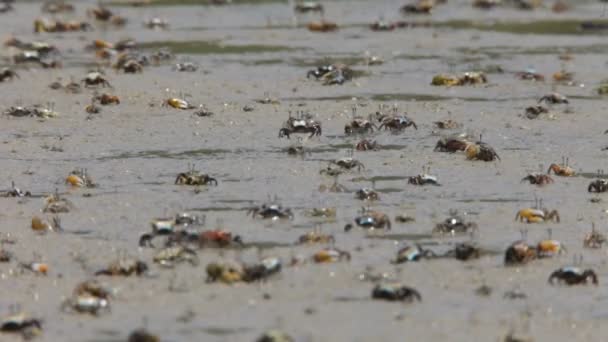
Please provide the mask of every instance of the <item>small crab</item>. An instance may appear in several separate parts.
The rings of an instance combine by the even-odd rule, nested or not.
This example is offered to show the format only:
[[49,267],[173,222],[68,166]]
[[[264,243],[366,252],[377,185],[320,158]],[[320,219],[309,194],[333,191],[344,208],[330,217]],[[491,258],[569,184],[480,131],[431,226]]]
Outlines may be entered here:
[[243,280],[246,282],[251,282],[263,280],[281,271],[282,267],[282,264],[279,258],[273,257],[269,257],[263,259],[258,263],[251,265],[245,265],[243,268]]
[[93,97],[92,102],[93,103],[97,101],[102,105],[116,104],[116,105],[120,104],[120,100],[118,96],[105,93],[104,94]]
[[307,26],[308,30],[314,32],[332,32],[337,30],[338,26],[336,23],[322,19],[324,20],[310,22]]
[[391,23],[380,19],[370,24],[370,29],[373,31],[390,31],[394,30],[397,26],[395,23]]
[[368,188],[362,188],[355,192],[355,198],[362,200],[374,201],[379,199],[379,196],[377,192],[372,189]]
[[[374,229],[383,229],[386,227],[387,231],[391,229],[391,222],[389,218],[386,214],[380,212],[363,208],[362,210],[362,214],[354,219],[355,223],[360,227],[373,230]],[[349,230],[349,225],[345,226],[345,230]]]
[[15,107],[11,107],[4,111],[5,116],[6,115],[18,117],[34,116],[35,115],[33,110],[25,107],[19,106]]
[[459,123],[450,119],[445,119],[447,120],[436,121],[432,123],[439,129],[456,129],[462,127],[462,124]]
[[504,263],[508,266],[512,265],[516,265],[525,264],[537,258],[537,249],[529,245],[523,240],[519,240],[511,244],[507,249],[505,253]]
[[122,63],[121,70],[125,73],[139,73],[143,72],[143,66],[138,60],[132,59],[128,59],[123,65]]
[[169,28],[169,23],[167,20],[160,18],[155,17],[147,20],[143,23],[144,27],[151,29],[161,29],[165,30]]
[[380,116],[379,120],[381,123],[378,129],[384,128],[386,130],[391,130],[392,132],[396,132],[401,131],[408,127],[413,126],[417,131],[417,127],[416,123],[403,114],[398,114],[398,110],[396,104],[393,108],[393,115],[388,115]]
[[336,217],[336,211],[337,211],[335,207],[323,207],[319,208],[313,208],[307,211],[306,215],[313,217],[334,218]]
[[278,204],[274,203],[272,204],[263,204],[259,207],[252,208],[248,210],[247,215],[251,214],[252,217],[256,218],[258,217],[264,219],[293,219],[293,214],[290,208],[284,208]]
[[442,222],[437,224],[436,225],[433,230],[433,233],[446,234],[451,234],[466,233],[477,230],[478,228],[477,224],[473,222],[466,222],[463,217],[459,215],[457,211],[453,210],[450,210],[449,217]]
[[442,185],[438,182],[438,181],[437,177],[429,174],[430,172],[430,167],[426,167],[428,168],[423,168],[424,173],[414,176],[408,177],[408,184],[417,185],[426,185],[428,184],[438,186]]
[[595,229],[595,223],[594,225],[593,223],[591,232],[587,233],[584,238],[583,241],[583,246],[586,248],[591,248],[595,249],[603,247],[602,246],[607,240],[605,235]]
[[515,220],[517,221],[529,223],[547,222],[552,220],[559,223],[561,219],[557,210],[553,210],[533,208],[526,208],[518,211]]
[[341,261],[343,260],[350,261],[351,257],[350,253],[336,248],[327,248],[315,253],[312,258],[314,262],[319,263],[331,263]]
[[89,87],[96,86],[100,85],[104,87],[112,87],[110,83],[105,79],[102,73],[95,71],[88,73],[84,79],[80,82],[84,83],[85,87]]
[[162,103],[162,106],[169,106],[176,109],[187,110],[196,108],[195,106],[191,104],[187,101],[183,99],[177,98],[169,98]]
[[552,239],[546,239],[540,241],[537,245],[537,257],[542,258],[552,257],[556,255],[564,253],[566,250],[565,246],[560,241]]
[[400,11],[405,14],[430,14],[436,2],[435,0],[416,0],[414,3],[405,5],[401,7]]
[[538,73],[533,70],[528,70],[524,71],[515,73],[515,75],[518,79],[522,80],[543,81],[544,81],[545,78],[542,74]]
[[352,170],[356,168],[359,172],[362,168],[365,169],[365,166],[359,161],[350,157],[345,157],[343,158],[338,159],[331,161],[330,160],[330,164],[336,165],[341,168],[347,170]]
[[530,106],[525,109],[525,114],[526,118],[531,119],[535,119],[541,114],[545,113],[549,113],[549,109],[543,106],[539,105],[534,105],[536,106]]
[[465,152],[467,159],[472,160],[480,160],[488,162],[489,161],[500,160],[500,158],[492,147],[484,142],[482,142],[480,136],[480,141],[470,144],[465,148]]
[[413,245],[407,245],[403,247],[398,250],[396,258],[391,262],[394,264],[399,264],[409,262],[414,262],[418,261],[423,258],[432,258],[436,257],[435,253],[431,250],[425,249],[419,244]]
[[24,313],[17,313],[3,318],[0,322],[0,331],[3,332],[17,333],[21,333],[24,339],[28,340],[40,334],[42,330],[42,320],[34,318]]
[[213,185],[217,186],[218,184],[217,180],[214,178],[195,170],[193,165],[188,172],[179,173],[176,178],[174,183],[177,185],[192,185],[196,186],[203,185]]
[[101,5],[98,5],[98,6],[87,10],[87,14],[88,16],[96,19],[96,20],[105,21],[109,21],[112,16],[114,16],[113,12],[111,11],[107,8]]
[[237,235],[233,236],[231,232],[221,229],[217,229],[213,230],[209,230],[201,232],[197,237],[198,241],[199,247],[221,247],[219,248],[230,246],[242,246],[243,242],[241,236]]
[[142,261],[128,257],[122,257],[112,262],[104,269],[95,272],[95,275],[122,276],[141,275],[148,271],[148,265]]
[[391,301],[411,302],[416,301],[421,301],[421,295],[416,289],[396,283],[392,284],[379,284],[374,287],[372,291],[372,298],[377,299]]
[[318,229],[316,229],[312,231],[302,235],[298,238],[297,243],[302,244],[327,243],[334,243],[335,239],[333,235],[325,234],[321,233]]
[[566,176],[566,177],[575,175],[575,170],[569,166],[569,159],[567,158],[562,158],[562,164],[556,164],[554,163],[550,165],[547,174],[550,174],[552,170],[554,174],[560,176]]
[[317,2],[313,1],[297,1],[294,7],[294,11],[298,13],[302,13],[317,12],[323,13],[324,9],[323,5]]
[[63,302],[61,307],[63,311],[70,312],[83,313],[87,313],[96,316],[102,312],[106,312],[110,310],[109,302],[108,298],[104,298],[87,293],[82,294],[75,294],[71,297],[68,298]]
[[207,281],[212,282],[220,281],[227,284],[230,284],[243,281],[243,268],[240,264],[232,263],[223,263],[213,262],[206,265]]
[[0,69],[0,83],[5,81],[6,80],[12,80],[15,78],[19,78],[19,76],[16,72],[11,69],[7,68],[4,68]]
[[598,285],[598,278],[595,272],[591,269],[583,269],[576,267],[563,267],[551,273],[551,274],[548,280],[549,284],[553,285],[555,283],[564,283],[571,286],[572,285],[587,284],[589,279],[593,285]]
[[182,63],[178,63],[173,66],[173,70],[181,72],[194,72],[198,70],[198,65],[195,64],[190,62],[186,62]]
[[554,182],[554,181],[548,174],[536,173],[532,173],[525,176],[527,177],[522,178],[521,182],[523,182],[527,181],[531,184],[541,186],[549,184]]
[[16,187],[14,182],[11,182],[11,186],[10,190],[0,192],[0,196],[5,197],[29,197],[33,195],[28,191],[24,191]]
[[594,192],[599,193],[608,191],[608,180],[606,179],[597,179],[589,184],[588,188],[588,192]]
[[286,137],[289,139],[291,134],[298,133],[303,133],[307,134],[310,133],[309,137],[320,136],[322,131],[321,128],[321,123],[312,119],[308,117],[304,118],[295,118],[290,116],[283,126],[279,131],[278,138]]
[[482,252],[479,247],[474,244],[468,243],[459,243],[452,249],[446,252],[443,256],[446,257],[453,257],[458,260],[465,261],[473,259],[476,259],[480,257]]
[[199,261],[198,257],[195,251],[191,249],[181,246],[175,246],[173,247],[169,247],[161,250],[154,256],[153,261],[163,266],[172,267],[176,263],[187,261],[189,263],[194,266],[198,265]]
[[469,141],[462,137],[458,136],[452,136],[450,137],[445,137],[440,139],[435,146],[434,151],[442,152],[446,152],[453,153],[459,151],[465,151],[469,144],[471,144]]
[[368,120],[364,119],[360,117],[354,117],[351,122],[345,125],[344,131],[346,135],[355,134],[365,134],[373,131],[377,127],[373,123]]
[[76,169],[71,172],[65,180],[66,184],[76,187],[84,187],[91,188],[96,186],[96,185],[89,176],[86,169],[80,168],[82,169]]
[[60,219],[58,216],[54,216],[50,222],[44,221],[39,216],[34,216],[31,221],[31,229],[37,232],[44,233],[48,231],[60,232],[62,229]]
[[545,102],[551,104],[567,104],[570,102],[569,101],[566,96],[562,95],[558,93],[552,93],[542,96],[538,101],[538,103]]
[[377,145],[378,147],[376,140],[372,141],[365,139],[364,139],[360,141],[355,145],[355,149],[358,151],[362,151],[377,150]]
[[49,270],[49,265],[45,263],[39,262],[33,261],[35,262],[30,262],[20,263],[20,267],[25,270],[32,272],[38,275],[42,275],[46,276]]

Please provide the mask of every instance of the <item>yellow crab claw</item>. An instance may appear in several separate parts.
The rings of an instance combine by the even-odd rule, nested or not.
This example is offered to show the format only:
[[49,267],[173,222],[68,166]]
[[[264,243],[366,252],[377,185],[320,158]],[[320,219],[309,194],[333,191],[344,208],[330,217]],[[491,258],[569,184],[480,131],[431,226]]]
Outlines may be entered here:
[[465,148],[465,152],[467,159],[472,160],[470,159],[475,159],[479,153],[480,149],[478,145],[477,144],[473,144],[471,143]]
[[72,186],[77,187],[81,187],[85,185],[85,181],[80,177],[74,174],[70,174],[66,179],[66,183],[71,185]]
[[539,252],[555,254],[562,252],[563,248],[560,242],[556,240],[543,240],[538,243],[537,248]]
[[188,102],[182,99],[175,98],[171,98],[167,100],[167,104],[172,107],[178,109],[186,109],[190,108],[190,106]]
[[31,223],[31,229],[35,231],[42,232],[47,230],[51,230],[51,226],[47,223],[45,222],[37,216],[33,216]]

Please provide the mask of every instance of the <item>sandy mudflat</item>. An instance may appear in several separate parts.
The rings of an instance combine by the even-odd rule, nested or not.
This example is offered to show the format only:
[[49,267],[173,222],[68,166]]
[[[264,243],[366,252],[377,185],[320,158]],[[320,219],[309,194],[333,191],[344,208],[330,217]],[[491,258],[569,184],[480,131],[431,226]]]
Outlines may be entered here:
[[[605,77],[608,47],[604,32],[579,32],[582,21],[602,20],[602,2],[570,0],[571,10],[557,15],[547,6],[529,12],[504,7],[488,11],[474,10],[468,0],[450,0],[428,16],[400,16],[401,1],[326,1],[326,18],[339,22],[340,31],[320,35],[294,25],[293,9],[286,3],[241,4],[226,6],[190,6],[109,7],[130,21],[123,29],[95,25],[93,32],[32,34],[32,21],[41,15],[39,2],[17,3],[14,12],[0,15],[2,39],[13,35],[25,41],[43,40],[56,45],[62,53],[64,68],[15,67],[21,78],[0,83],[1,107],[53,103],[60,116],[49,120],[0,116],[0,182],[8,187],[11,182],[38,195],[59,190],[76,208],[60,217],[66,233],[38,235],[29,228],[32,215],[42,215],[43,198],[0,198],[0,232],[17,242],[3,247],[14,253],[16,260],[0,265],[0,313],[5,314],[14,303],[44,321],[40,341],[121,341],[142,324],[165,341],[252,341],[266,329],[279,328],[299,341],[501,341],[508,332],[537,341],[602,341],[608,334],[606,249],[584,250],[581,241],[593,222],[604,231],[608,195],[593,196],[585,190],[597,169],[605,168],[606,101],[594,90]],[[152,263],[154,249],[137,247],[139,235],[150,230],[149,220],[183,211],[206,215],[206,229],[225,228],[260,246],[241,250],[201,249],[199,267],[183,264],[169,270]],[[122,74],[108,68],[105,75],[114,88],[97,90],[121,96],[121,105],[105,107],[91,118],[84,110],[96,90],[73,95],[47,87],[58,78],[80,80],[97,63],[93,53],[83,48],[94,39],[113,41],[128,37],[147,44],[146,54],[166,44],[177,53],[175,61],[145,68],[142,74]],[[381,146],[379,150],[353,153],[366,167],[361,171],[344,174],[337,180],[350,191],[340,193],[318,192],[319,185],[332,185],[333,179],[318,173],[331,160],[349,155],[351,147],[362,138],[343,135],[354,104],[365,117],[381,104],[396,105],[418,124],[397,135],[384,130],[370,135]],[[91,278],[93,273],[124,253],[148,262],[151,271],[144,277],[100,277],[101,281],[116,290],[109,313],[96,316],[63,313],[59,307],[78,282]],[[472,239],[491,253],[471,262],[443,259],[396,265],[390,263],[401,244],[416,242],[440,252],[471,236],[430,236],[433,226],[447,217],[451,208],[463,213],[480,228]],[[212,261],[237,259],[252,263],[265,256],[279,256],[285,264],[281,273],[261,284],[206,284],[205,264]],[[547,229],[568,248],[566,254],[520,267],[503,267],[503,251],[527,229],[530,244],[547,237]],[[389,215],[407,214],[415,217],[415,223],[393,223],[392,231],[368,235],[363,229],[342,230],[366,204],[354,198],[356,189],[373,186],[380,194],[380,200],[368,205]],[[290,246],[318,224],[336,238],[336,246],[353,254],[350,262],[289,267],[293,256],[309,257],[324,246]],[[496,162],[468,161],[464,155],[432,152],[440,135],[466,131],[493,146],[502,160]],[[276,137],[289,112],[308,111],[322,124],[323,135],[303,140],[307,155],[292,157],[283,150],[298,141]],[[423,299],[421,303],[405,304],[372,301],[370,295],[374,282],[359,280],[364,271],[379,274],[419,289]],[[547,277],[558,267],[572,264],[574,255],[583,255],[583,267],[592,267],[599,275],[599,286],[548,286]],[[365,74],[341,86],[323,86],[305,74],[327,58],[348,63]],[[554,176],[555,183],[542,188],[519,182],[526,174],[560,161],[564,155],[581,176],[566,178]],[[488,84],[469,87],[434,87],[429,84],[436,73],[487,70]],[[534,205],[534,197],[542,198],[546,207],[559,210],[562,222],[528,225],[513,221],[517,210]],[[275,197],[296,215],[292,221],[257,221],[246,215],[247,209]],[[568,96],[571,104],[551,106],[550,113],[532,121],[522,116],[524,109],[552,90]],[[177,174],[192,165],[218,179],[219,185],[199,189],[172,184]],[[204,104],[214,115],[206,118],[159,105],[165,98],[184,95],[195,104]],[[432,26],[373,33],[367,26],[381,15],[385,20],[428,21]],[[86,168],[98,187],[91,189],[70,189],[63,181],[73,168]],[[420,173],[427,164],[443,185],[420,187],[407,184],[407,177]],[[338,208],[334,223],[306,217],[306,209],[324,206]],[[47,277],[21,271],[18,263],[40,259],[51,266]],[[145,30],[140,22],[156,15],[170,21],[166,31]],[[550,76],[562,68],[574,73],[575,86],[555,84]],[[545,82],[521,81],[513,74],[531,67],[546,77]],[[463,124],[463,129],[440,132],[432,122],[450,118]],[[173,71],[172,64],[185,61],[197,63],[201,69],[192,73]],[[83,19],[95,1],[78,1],[72,18]],[[383,65],[365,66],[365,54],[382,56]],[[511,300],[502,297],[509,290],[522,290],[528,298]],[[488,297],[477,296],[474,290],[485,284],[494,289]],[[253,101],[269,95],[280,103],[260,104]],[[16,50],[2,47],[2,56],[10,57]],[[557,57],[565,52],[574,59],[564,62]],[[317,17],[307,15],[298,18],[301,23]],[[242,110],[246,104],[255,107],[250,113]],[[598,203],[588,201],[596,196],[604,200]],[[2,333],[0,341],[13,339]]]

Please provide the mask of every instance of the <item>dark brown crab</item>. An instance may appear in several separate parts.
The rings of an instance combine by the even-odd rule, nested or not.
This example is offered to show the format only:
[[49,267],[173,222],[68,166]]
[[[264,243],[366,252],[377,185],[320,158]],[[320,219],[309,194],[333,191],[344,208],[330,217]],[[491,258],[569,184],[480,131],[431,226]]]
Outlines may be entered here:
[[278,138],[286,137],[289,139],[291,134],[298,133],[302,133],[306,134],[310,133],[310,137],[316,136],[320,136],[322,132],[321,123],[317,121],[311,119],[310,114],[303,117],[300,113],[299,118],[295,118],[290,115],[290,116],[283,126],[279,131]]
[[519,240],[512,243],[506,250],[505,255],[504,262],[506,266],[509,266],[525,264],[529,262],[538,258],[537,249],[532,246],[528,245],[524,240]]
[[442,152],[446,152],[453,153],[459,151],[465,151],[468,145],[472,143],[465,138],[457,135],[458,136],[453,136],[441,138],[437,143],[433,151]]
[[414,262],[418,261],[422,259],[428,259],[438,257],[432,250],[423,248],[420,244],[416,244],[414,245],[406,245],[398,250],[397,255],[395,259],[390,262],[394,264],[399,264],[409,262]]
[[378,200],[379,196],[377,192],[372,189],[368,188],[362,188],[355,193],[355,198],[356,198],[360,200],[370,200],[368,201]]
[[175,180],[174,184],[179,185],[191,185],[195,186],[204,185],[219,185],[215,178],[211,177],[207,174],[201,173],[195,169],[193,164],[189,171],[178,174]]
[[541,186],[549,184],[554,183],[554,181],[548,174],[538,173],[531,173],[526,176],[526,177],[522,178],[521,182],[526,182],[527,180],[530,184],[535,185]]
[[0,196],[5,197],[28,197],[32,196],[31,192],[29,191],[24,191],[16,187],[14,182],[11,182],[11,186],[10,190],[8,190],[0,192]]
[[401,284],[378,284],[373,288],[372,293],[372,298],[377,299],[391,301],[411,302],[418,301],[422,301],[421,296],[419,292],[415,289]]
[[355,149],[358,151],[365,151],[376,150],[378,149],[378,145],[376,141],[371,141],[367,139],[364,139],[360,141],[355,145]]
[[378,129],[384,128],[386,130],[390,130],[393,132],[398,132],[403,130],[408,127],[413,126],[417,131],[417,127],[416,123],[403,114],[398,114],[398,109],[396,105],[393,108],[393,115],[382,115],[378,116],[378,119],[381,123]]
[[589,280],[593,285],[598,285],[598,278],[596,273],[591,269],[586,269],[584,270],[577,267],[562,267],[552,272],[548,280],[549,284],[564,283],[569,286],[574,285],[587,284]]
[[365,169],[365,166],[359,161],[350,157],[345,157],[330,161],[330,164],[336,165],[342,169],[347,170],[353,170],[356,168],[358,172],[362,169]]
[[252,216],[253,218],[272,219],[293,219],[294,216],[290,208],[283,208],[281,205],[274,203],[270,204],[262,204],[261,206],[252,208],[247,211],[247,214]]
[[112,87],[110,83],[105,79],[102,73],[95,71],[88,73],[84,79],[80,82],[84,83],[85,87],[92,87],[102,85],[100,86],[107,87]]
[[[589,184],[588,188],[588,192],[593,192],[600,193],[608,191],[608,179],[602,178],[598,178]],[[604,175],[602,170],[598,170],[598,176],[601,177]]]
[[[391,222],[388,215],[378,211],[362,208],[362,214],[354,219],[356,225],[360,227],[372,230],[375,229],[382,229],[386,228],[387,230],[391,230]],[[345,226],[345,231],[349,231],[352,227],[351,223]]]
[[541,97],[538,101],[538,103],[545,102],[551,104],[569,104],[569,101],[567,97],[561,94],[557,93],[551,93]]
[[480,140],[475,143],[468,144],[466,148],[465,147],[465,152],[467,159],[472,160],[480,160],[488,162],[489,161],[500,160],[500,158],[496,152],[491,146],[484,142],[483,143],[480,135]]
[[147,264],[142,261],[128,257],[122,257],[110,263],[109,263],[107,267],[96,272],[95,271],[95,275],[120,276],[141,275],[147,272],[148,268]]
[[12,80],[15,78],[20,78],[18,74],[16,72],[9,68],[3,68],[1,69],[0,70],[0,83],[5,81],[6,80]]
[[433,230],[433,233],[446,234],[450,234],[467,233],[478,229],[477,224],[473,222],[466,222],[462,216],[458,214],[458,212],[454,210],[450,210],[450,216],[442,222],[437,224],[436,225]]

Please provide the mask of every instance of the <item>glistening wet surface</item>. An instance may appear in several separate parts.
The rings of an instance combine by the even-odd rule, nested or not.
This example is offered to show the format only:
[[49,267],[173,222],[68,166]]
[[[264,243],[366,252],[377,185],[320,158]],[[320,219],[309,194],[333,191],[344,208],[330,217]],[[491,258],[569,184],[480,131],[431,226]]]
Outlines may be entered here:
[[[337,22],[341,29],[327,33],[309,32],[305,25],[319,14],[294,15],[293,4],[280,1],[239,1],[216,7],[203,0],[152,0],[150,6],[132,7],[122,1],[110,2],[109,8],[129,20],[121,29],[86,17],[97,1],[75,1],[76,11],[55,18],[89,20],[94,31],[32,34],[33,20],[43,16],[38,1],[15,3],[15,11],[0,15],[0,31],[26,41],[47,41],[60,49],[63,69],[42,69],[38,64],[12,65],[16,49],[2,46],[0,64],[13,67],[20,77],[0,83],[3,111],[12,106],[55,105],[56,118],[0,116],[0,181],[8,189],[11,183],[36,195],[30,198],[0,198],[0,237],[16,240],[1,246],[15,254],[12,263],[0,263],[0,314],[6,314],[16,305],[44,321],[39,341],[124,341],[135,328],[144,327],[165,341],[253,341],[269,328],[283,330],[297,341],[395,341],[399,340],[502,341],[508,333],[536,341],[554,340],[599,341],[607,335],[606,315],[607,281],[606,250],[583,249],[582,240],[593,224],[604,233],[607,207],[605,194],[589,194],[587,188],[606,164],[607,99],[596,91],[607,78],[605,3],[590,0],[564,1],[571,8],[561,13],[552,12],[553,0],[534,10],[520,10],[508,5],[486,10],[474,9],[469,0],[450,0],[435,7],[430,15],[402,15],[398,10],[404,3],[394,0],[324,1],[325,19]],[[204,229],[223,228],[241,236],[245,244],[239,248],[201,248],[197,267],[185,263],[168,268],[152,262],[156,249],[138,247],[139,235],[150,231],[150,221],[184,211],[206,216]],[[114,291],[110,311],[97,316],[62,312],[61,305],[77,284],[125,253],[149,264],[149,274],[138,277],[97,277]],[[165,48],[175,54],[174,59],[144,66],[142,73],[128,74],[114,70],[109,63],[84,48],[96,38],[112,42],[127,38],[136,39],[145,55]],[[205,267],[209,262],[233,260],[251,263],[273,255],[282,259],[282,272],[260,283],[227,285],[207,282]],[[550,235],[568,247],[565,254],[515,267],[503,266],[503,251],[523,234],[531,245]],[[443,253],[458,242],[475,242],[485,251],[479,259],[464,262],[447,257],[402,264],[391,264],[400,246],[417,244]],[[376,110],[390,111],[393,104],[418,125],[396,134],[377,128],[365,135],[345,135],[355,105],[357,115],[374,120]],[[464,132],[493,146],[501,160],[489,162],[467,160],[464,154],[433,152],[440,137]],[[65,233],[38,234],[29,228],[34,214],[50,220],[41,195],[57,191],[75,205],[71,212],[59,214]],[[327,245],[296,245],[299,236],[314,229],[335,236],[334,246],[351,253],[351,260],[330,264],[298,263]],[[583,256],[581,267],[594,269],[599,278],[599,286],[549,286],[546,279],[558,267],[574,264],[574,257]],[[419,290],[423,300],[418,303],[394,303],[371,300],[371,289],[378,279],[397,281]],[[341,85],[325,86],[306,73],[327,62],[351,65],[357,77]],[[80,82],[90,69],[100,67],[113,88],[84,88],[78,95],[48,87],[55,80]],[[322,135],[292,134],[291,139],[277,137],[284,121],[300,112],[308,113],[322,125]],[[368,232],[358,227],[344,231],[364,207],[385,213],[392,222],[392,230]],[[487,84],[458,87],[431,86],[433,75],[485,70]],[[574,178],[551,175],[555,182],[541,188],[521,181],[530,172],[544,172],[565,157],[577,173]],[[518,209],[533,207],[541,198],[543,207],[559,210],[561,222],[527,224],[513,220]],[[432,234],[434,226],[447,218],[454,209],[479,226],[473,234]],[[247,209],[275,199],[293,211],[293,220],[254,220]],[[532,120],[525,117],[525,109],[553,91],[569,96],[569,104],[547,104],[549,111]],[[175,185],[176,176],[192,167],[217,179],[217,185],[195,187]],[[330,161],[345,157],[354,157],[366,166],[335,177],[320,173]],[[74,168],[85,168],[96,184],[95,188],[70,188],[63,181]],[[99,115],[84,112],[92,97],[104,93],[120,96],[120,105],[103,106]],[[407,182],[428,166],[442,186],[416,186]],[[412,23],[388,32],[373,32],[368,26],[382,15],[385,21]],[[19,262],[44,261],[51,267],[46,277],[21,270]],[[162,105],[168,97],[183,97],[197,108],[183,111]],[[361,188],[375,188],[380,199],[370,202],[357,200],[354,193]],[[141,23],[156,16],[170,23],[167,30],[148,30]],[[309,209],[335,207],[336,217],[313,217]],[[352,151],[363,138],[376,141],[377,150]],[[520,80],[517,72],[533,71],[544,76],[544,81]],[[442,131],[434,122],[448,119],[461,123],[461,127]],[[174,63],[191,62],[199,68],[194,72],[176,72]],[[557,82],[552,75],[560,71],[572,72],[572,81]],[[505,299],[505,291],[524,291],[525,299]],[[305,153],[293,156],[284,151],[300,143]],[[493,288],[489,297],[475,294],[483,284]],[[214,115],[194,115],[201,105]],[[335,181],[347,191],[327,191]],[[14,338],[3,332],[1,340]]]

